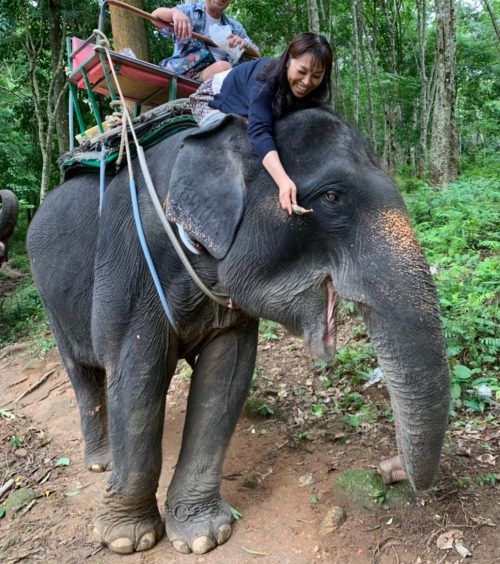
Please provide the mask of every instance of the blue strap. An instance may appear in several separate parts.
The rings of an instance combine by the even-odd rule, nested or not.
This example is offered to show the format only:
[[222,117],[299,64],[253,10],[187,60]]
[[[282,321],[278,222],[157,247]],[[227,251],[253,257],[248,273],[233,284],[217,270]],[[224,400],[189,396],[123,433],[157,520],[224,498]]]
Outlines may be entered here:
[[137,232],[143,252],[145,257],[163,308],[172,327],[176,335],[179,334],[176,322],[172,312],[169,306],[165,295],[153,261],[146,240],[141,220],[138,203],[136,185],[134,180],[131,177],[129,181],[133,213]]
[[100,164],[100,168],[99,199],[99,216],[101,213],[102,207],[104,199],[105,183],[106,161],[106,147],[104,143],[101,146]]

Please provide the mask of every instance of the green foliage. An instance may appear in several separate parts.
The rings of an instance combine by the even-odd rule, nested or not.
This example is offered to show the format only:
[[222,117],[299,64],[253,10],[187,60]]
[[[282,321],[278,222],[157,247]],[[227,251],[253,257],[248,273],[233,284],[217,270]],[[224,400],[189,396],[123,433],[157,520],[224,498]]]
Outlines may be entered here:
[[259,334],[264,340],[269,341],[276,341],[280,338],[277,332],[278,324],[272,321],[266,320],[261,320],[259,324]]
[[13,437],[13,438],[9,440],[9,444],[12,448],[17,449],[21,447],[24,443],[23,439],[18,439],[20,438]]
[[476,476],[475,481],[480,487],[483,487],[488,485],[494,487],[496,486],[498,480],[496,474],[492,473],[489,473],[485,475],[480,475]]
[[49,330],[44,311],[36,289],[29,277],[26,277],[16,289],[16,290],[0,302],[0,348],[10,343],[35,337]]
[[428,186],[421,186],[405,197],[419,237],[425,251],[433,273],[443,318],[443,325],[452,372],[452,396],[455,409],[462,407],[481,412],[496,399],[500,399],[498,378],[500,342],[498,330],[499,314],[499,287],[498,274],[500,267],[499,201],[498,180],[491,178],[465,178],[461,181],[437,192]]

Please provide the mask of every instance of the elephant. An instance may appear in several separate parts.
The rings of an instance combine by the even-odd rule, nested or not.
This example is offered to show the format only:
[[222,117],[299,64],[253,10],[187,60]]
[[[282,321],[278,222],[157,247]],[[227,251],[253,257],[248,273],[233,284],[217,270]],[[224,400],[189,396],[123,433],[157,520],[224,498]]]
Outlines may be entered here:
[[[32,270],[64,364],[76,394],[85,446],[85,466],[92,471],[112,470],[95,523],[100,540],[115,552],[128,553],[150,549],[165,532],[178,552],[202,554],[227,541],[232,531],[230,506],[220,493],[224,456],[247,395],[255,365],[259,318],[271,319],[301,337],[316,357],[331,359],[335,344],[335,313],[338,300],[353,301],[364,319],[388,386],[396,423],[398,456],[394,475],[406,476],[416,490],[430,488],[438,470],[449,412],[449,373],[435,287],[400,193],[360,134],[332,111],[317,107],[292,113],[276,121],[275,134],[283,165],[298,186],[298,204],[313,212],[290,216],[279,207],[277,188],[249,144],[246,121],[232,114],[211,125],[178,133],[145,151],[151,178],[170,225],[180,224],[186,235],[182,244],[197,275],[216,296],[231,300],[232,308],[217,303],[199,289],[174,250],[155,211],[138,165],[133,164],[144,234],[177,328],[167,319],[140,246],[134,223],[127,170],[120,171],[108,184],[99,214],[99,180],[90,173],[70,178],[48,196],[31,223],[27,241]],[[161,443],[165,412],[165,397],[179,358],[193,366],[181,451],[167,494],[163,527],[155,496],[162,463]]]
[[14,230],[17,221],[19,209],[19,203],[16,195],[11,190],[0,190],[0,202],[2,206],[0,209],[0,268],[2,263],[8,261],[8,241]]

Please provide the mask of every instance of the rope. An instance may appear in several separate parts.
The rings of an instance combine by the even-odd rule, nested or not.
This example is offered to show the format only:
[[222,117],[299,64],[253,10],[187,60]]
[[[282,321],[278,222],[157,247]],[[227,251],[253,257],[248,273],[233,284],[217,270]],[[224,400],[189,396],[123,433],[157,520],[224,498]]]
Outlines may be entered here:
[[[135,222],[142,248],[157,290],[166,314],[176,334],[178,331],[173,314],[168,305],[145,238],[140,218],[140,213],[137,200],[137,194],[133,171],[131,151],[127,130],[128,125],[134,141],[141,170],[151,199],[160,220],[177,254],[193,280],[202,291],[215,302],[225,307],[233,309],[232,299],[225,300],[212,293],[199,277],[193,268],[176,237],[172,228],[165,216],[152,181],[143,149],[138,140],[133,126],[132,119],[128,110],[125,99],[118,80],[110,53],[110,44],[106,36],[100,30],[94,30],[97,41],[97,48],[102,48],[105,53],[118,91],[119,99],[114,105],[120,105],[121,109],[122,137],[120,147],[119,163],[125,151],[127,159],[131,196]],[[119,116],[118,112],[114,114],[115,118]]]

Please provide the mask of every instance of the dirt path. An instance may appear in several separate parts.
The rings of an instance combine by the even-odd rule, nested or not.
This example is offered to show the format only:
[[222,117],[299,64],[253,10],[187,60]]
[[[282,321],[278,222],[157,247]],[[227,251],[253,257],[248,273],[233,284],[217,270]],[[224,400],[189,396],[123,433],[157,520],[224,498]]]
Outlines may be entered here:
[[[373,500],[368,510],[336,498],[331,485],[341,470],[374,467],[382,458],[394,454],[394,430],[383,414],[387,408],[384,390],[375,389],[371,400],[379,416],[355,430],[342,422],[342,415],[326,412],[318,417],[313,406],[326,405],[341,393],[338,387],[326,389],[321,383],[320,372],[299,341],[279,331],[260,339],[257,377],[248,413],[262,412],[273,417],[257,419],[242,415],[226,459],[222,493],[243,516],[235,525],[233,537],[217,550],[202,556],[177,554],[165,538],[150,552],[118,557],[92,540],[92,523],[107,476],[88,473],[83,467],[77,408],[73,392],[54,349],[43,359],[34,358],[27,348],[0,351],[0,406],[17,416],[13,420],[0,416],[0,487],[14,477],[13,489],[30,488],[36,497],[12,516],[0,518],[0,562],[131,563],[244,563],[258,561],[272,564],[326,562],[343,563],[453,563],[463,561],[456,548],[440,549],[436,542],[443,534],[456,529],[462,534],[461,544],[473,554],[467,561],[488,564],[500,561],[500,507],[499,486],[493,484],[498,471],[500,431],[491,424],[470,425],[451,431],[438,482],[433,491],[417,499],[416,505],[392,510]],[[179,449],[189,383],[186,367],[180,367],[168,395],[163,470],[157,498],[161,509]],[[330,507],[340,505],[346,509],[347,520],[337,531],[322,537],[320,524]],[[45,376],[43,383],[18,401],[14,400]],[[69,458],[69,466],[57,466],[57,460]]]

